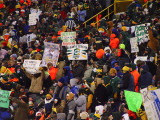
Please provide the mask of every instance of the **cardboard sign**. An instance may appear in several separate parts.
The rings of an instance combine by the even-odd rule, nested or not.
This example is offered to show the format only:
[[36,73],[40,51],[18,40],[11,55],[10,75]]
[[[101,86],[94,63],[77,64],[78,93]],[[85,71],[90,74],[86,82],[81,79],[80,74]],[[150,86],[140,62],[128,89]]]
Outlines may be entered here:
[[139,52],[139,49],[137,45],[137,37],[133,37],[135,38],[130,38],[131,49],[131,53],[134,53]]

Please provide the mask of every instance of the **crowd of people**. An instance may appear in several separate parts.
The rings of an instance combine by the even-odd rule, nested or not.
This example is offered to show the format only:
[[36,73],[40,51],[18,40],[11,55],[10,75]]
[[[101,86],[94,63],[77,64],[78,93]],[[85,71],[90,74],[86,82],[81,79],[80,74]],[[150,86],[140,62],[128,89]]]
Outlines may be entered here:
[[[85,120],[147,120],[147,118],[143,104],[141,105],[140,112],[134,112],[129,109],[124,96],[124,90],[136,92],[140,92],[141,89],[148,87],[160,87],[160,55],[160,47],[159,43],[160,39],[160,4],[155,0],[148,1],[147,8],[142,5],[138,0],[134,0],[128,7],[127,12],[117,15],[113,15],[112,19],[108,20],[107,18],[103,19],[96,24],[97,18],[94,19],[86,25],[82,23],[105,8],[105,0],[19,0],[0,0],[0,40],[1,44],[0,49],[0,74],[1,72],[0,86],[1,90],[11,91],[9,107],[10,108],[0,108],[0,120]],[[59,44],[60,48],[60,53],[56,68],[52,63],[48,63],[47,66],[43,66],[38,69],[42,72],[31,75],[23,66],[24,59],[38,60],[42,60],[44,52],[44,42],[47,42]],[[62,45],[61,32],[76,32],[76,44],[88,44],[88,60],[68,60],[66,47]],[[132,53],[130,39],[136,35],[132,32],[131,26],[140,25],[140,24],[151,23],[148,27],[149,40],[138,44],[139,52]],[[40,12],[35,25],[29,25],[29,14],[34,13],[38,13],[39,10]],[[134,61],[138,56],[147,56],[147,61],[139,60],[135,63]],[[103,16],[103,13],[99,18]]]

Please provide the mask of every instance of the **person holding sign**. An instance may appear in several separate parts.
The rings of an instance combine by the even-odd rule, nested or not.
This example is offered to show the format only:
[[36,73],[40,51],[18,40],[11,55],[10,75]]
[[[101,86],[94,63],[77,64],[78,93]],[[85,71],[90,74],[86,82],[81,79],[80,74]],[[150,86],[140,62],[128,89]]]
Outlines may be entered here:
[[43,81],[45,77],[45,73],[43,68],[38,69],[43,72],[41,73],[39,73],[32,75],[27,72],[26,71],[24,67],[23,69],[25,74],[31,81],[31,85],[29,89],[29,92],[34,93],[40,93],[42,89],[43,83]]

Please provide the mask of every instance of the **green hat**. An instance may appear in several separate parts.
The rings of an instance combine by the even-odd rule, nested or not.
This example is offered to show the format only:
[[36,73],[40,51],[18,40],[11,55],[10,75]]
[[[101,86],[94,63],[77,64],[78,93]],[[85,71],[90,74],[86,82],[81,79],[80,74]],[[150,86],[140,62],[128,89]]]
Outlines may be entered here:
[[133,69],[131,70],[136,70],[136,64],[132,63],[130,63],[129,67]]
[[53,90],[54,92],[55,88],[54,85],[53,87],[52,85],[49,89]]
[[93,81],[94,80],[90,77],[89,76],[86,80],[87,84],[90,85]]
[[119,45],[120,49],[125,49],[125,45],[123,44],[121,44]]

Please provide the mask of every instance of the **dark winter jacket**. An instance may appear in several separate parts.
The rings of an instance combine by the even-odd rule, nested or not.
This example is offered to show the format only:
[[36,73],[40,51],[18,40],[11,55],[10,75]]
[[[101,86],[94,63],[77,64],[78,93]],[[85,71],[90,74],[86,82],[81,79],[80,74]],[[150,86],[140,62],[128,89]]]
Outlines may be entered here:
[[125,90],[131,91],[135,91],[135,87],[134,78],[132,74],[128,72],[126,72],[125,74],[124,72],[122,79],[122,83],[120,87]]
[[152,85],[152,75],[149,71],[148,73],[149,69],[148,66],[146,64],[141,67],[142,69],[143,67],[143,71],[141,71],[141,74],[138,81],[139,85],[138,84],[139,90],[141,88],[142,89],[149,86],[150,85]]
[[91,110],[94,112],[96,106],[100,105],[104,105],[107,100],[108,102],[108,98],[110,94],[108,90],[107,92],[107,89],[101,84],[99,84],[95,91],[93,98],[93,100]]
[[84,75],[84,69],[82,65],[80,64],[79,64],[74,67],[73,68],[72,72],[73,70],[73,74],[74,78],[76,77],[80,77],[82,80],[82,78]]

